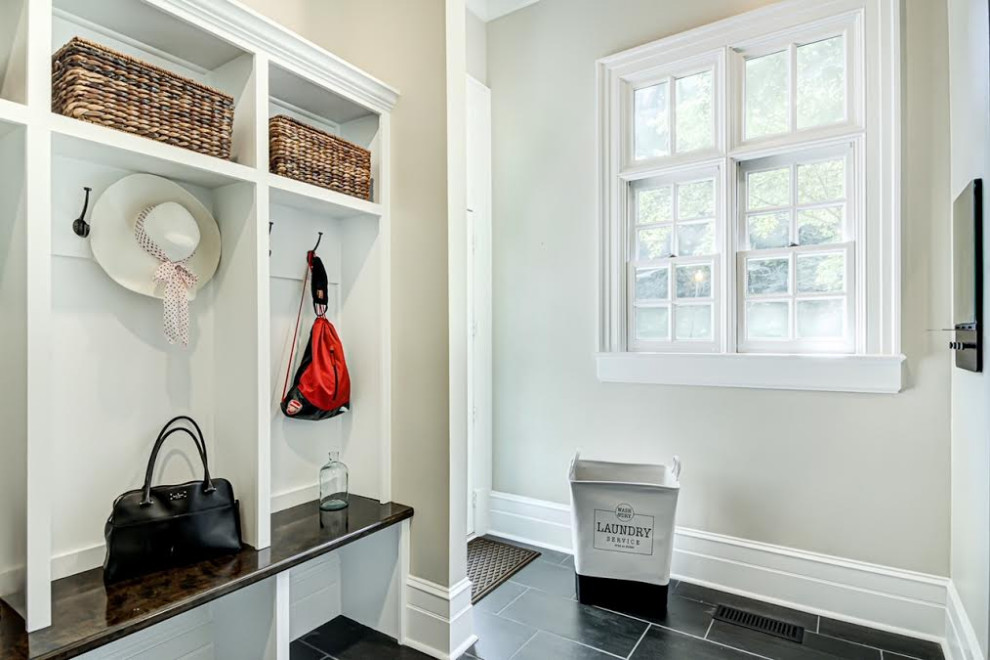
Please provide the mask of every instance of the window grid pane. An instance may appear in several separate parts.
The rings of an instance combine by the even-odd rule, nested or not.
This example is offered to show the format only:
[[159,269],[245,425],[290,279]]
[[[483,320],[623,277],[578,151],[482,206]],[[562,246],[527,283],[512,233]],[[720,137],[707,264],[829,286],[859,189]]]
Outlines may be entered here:
[[675,339],[679,341],[711,341],[713,337],[713,304],[676,304],[674,308],[674,321]]
[[848,116],[849,79],[846,68],[846,47],[844,35],[840,34],[812,42],[792,44],[773,53],[749,56],[744,61],[743,84],[744,88],[742,113],[745,140],[760,139],[789,133],[800,130],[836,124],[846,120]]
[[690,299],[711,298],[713,287],[712,276],[713,270],[711,262],[700,264],[675,265],[675,298],[680,299]]
[[749,244],[752,249],[767,249],[787,247],[791,241],[791,215],[789,211],[784,212],[752,213],[747,215],[746,231],[749,238]]
[[846,117],[846,92],[845,47],[844,39],[841,35],[796,47],[796,122],[799,129],[828,125],[843,121]]
[[634,128],[634,156],[636,160],[642,160],[670,155],[670,140],[669,81],[664,81],[652,86],[636,90],[634,94],[635,117]]
[[714,95],[712,70],[675,79],[675,140],[677,153],[683,153],[708,148],[714,146],[714,128],[713,105]]
[[829,294],[846,293],[845,280],[846,265],[844,252],[797,254],[796,275],[796,293],[801,294],[827,293]]
[[713,218],[715,214],[715,187],[713,179],[677,184],[677,199],[676,214],[678,220],[687,220],[705,218]]
[[716,240],[716,187],[714,179],[704,179],[677,184],[674,205],[676,221],[674,254],[679,257],[711,255],[717,253]]
[[673,221],[673,191],[672,186],[666,185],[653,188],[644,189],[636,191],[636,223],[640,225],[668,222]]
[[717,240],[716,187],[714,177],[678,183],[639,187],[633,189],[632,202],[635,227],[632,245],[632,259],[639,261],[654,261],[676,257],[706,256],[718,254]]
[[838,298],[797,299],[796,306],[796,326],[798,339],[840,339],[844,337],[847,331],[846,300],[843,296]]
[[784,133],[789,130],[790,104],[790,92],[789,55],[787,49],[778,52],[745,60],[745,138],[750,139]]
[[[844,157],[813,160],[800,160],[790,165],[747,171],[743,181],[743,192],[746,210],[743,223],[744,243],[751,249],[767,249],[803,245],[823,245],[845,241],[846,210],[845,195],[848,158]],[[787,222],[786,230],[783,224],[785,214]]]
[[743,320],[741,331],[743,342],[758,342],[770,345],[788,342],[814,341],[832,344],[850,340],[848,264],[852,248],[851,243],[840,249],[812,251],[798,247],[773,250],[773,254],[761,255],[759,251],[752,251],[742,258],[740,292]]
[[746,187],[747,209],[751,211],[786,208],[792,206],[791,175],[791,167],[781,167],[773,169],[754,171],[747,174]]
[[715,220],[709,220],[678,223],[676,237],[678,256],[701,256],[714,254],[716,250],[715,245]]
[[838,243],[843,241],[843,227],[845,223],[845,204],[831,206],[797,209],[797,243],[801,245],[819,245],[831,243]]
[[636,339],[644,341],[664,341],[669,339],[670,333],[670,308],[666,306],[652,306],[650,307],[637,307],[635,311],[635,333]]
[[636,268],[635,273],[635,280],[634,297],[637,302],[655,300],[666,300],[670,298],[669,266],[654,268]]
[[803,162],[797,164],[797,180],[798,204],[821,204],[831,202],[841,201],[845,199],[845,158],[836,158],[827,160]]
[[790,340],[790,320],[791,316],[790,305],[790,300],[761,300],[746,302],[746,326],[748,339],[769,340]]
[[748,297],[767,296],[776,297],[782,294],[789,294],[791,290],[791,260],[789,255],[782,256],[746,258],[746,293]]
[[636,258],[641,261],[648,261],[667,258],[671,255],[672,226],[668,224],[638,230],[636,237]]
[[630,316],[629,341],[642,344],[710,344],[716,340],[715,331],[717,326],[716,267],[718,224],[718,187],[714,176],[668,182],[641,180],[632,182],[630,225],[634,235],[631,248],[629,275]]

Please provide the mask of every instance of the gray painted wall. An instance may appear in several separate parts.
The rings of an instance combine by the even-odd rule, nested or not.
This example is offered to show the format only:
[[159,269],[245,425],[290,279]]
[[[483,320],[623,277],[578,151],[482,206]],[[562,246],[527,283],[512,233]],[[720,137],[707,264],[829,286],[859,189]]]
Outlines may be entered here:
[[903,348],[907,356],[908,390],[893,396],[606,384],[595,377],[597,261],[596,240],[595,59],[767,3],[763,0],[656,1],[546,0],[488,24],[488,77],[493,97],[495,434],[494,489],[562,503],[568,502],[566,467],[576,447],[587,456],[632,461],[663,461],[678,453],[685,464],[678,523],[686,527],[940,575],[949,571],[949,362],[942,335],[927,332],[948,320],[948,102],[945,0],[906,0],[904,23],[904,165],[903,234]]

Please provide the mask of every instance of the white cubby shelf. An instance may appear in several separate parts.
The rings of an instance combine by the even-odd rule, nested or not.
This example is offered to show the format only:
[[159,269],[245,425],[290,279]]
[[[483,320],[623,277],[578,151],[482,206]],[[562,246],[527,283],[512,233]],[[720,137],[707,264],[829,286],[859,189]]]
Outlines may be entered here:
[[0,98],[0,131],[7,132],[14,127],[27,125],[28,121],[28,114],[27,107],[21,104]]
[[[25,621],[26,632],[40,631],[52,625],[53,593],[103,565],[103,526],[116,495],[140,485],[151,446],[160,426],[174,415],[190,414],[204,427],[213,473],[231,480],[240,503],[244,542],[260,552],[272,545],[272,516],[316,499],[318,472],[330,450],[339,450],[350,469],[352,493],[383,504],[391,501],[390,360],[389,115],[398,98],[397,91],[232,0],[0,0],[0,219],[0,365],[11,394],[0,397],[0,422],[6,433],[0,451],[0,595]],[[82,209],[84,187],[92,188],[91,211],[100,194],[117,180],[137,172],[169,177],[199,199],[214,214],[222,234],[222,258],[217,274],[191,304],[192,340],[188,349],[168,345],[161,332],[161,301],[136,295],[113,282],[93,259],[87,239],[76,236],[70,226]],[[51,112],[51,55],[77,35],[228,92],[235,100],[232,158],[229,162]],[[319,424],[286,419],[278,409],[305,271],[305,255],[322,233],[319,252],[332,279],[330,314],[343,340],[353,383],[351,412]],[[373,200],[362,200],[268,172],[268,120],[284,113],[368,148],[372,154]],[[170,447],[156,474],[156,483],[173,483],[199,477],[198,455],[180,442]],[[399,532],[381,535],[396,566],[382,570],[402,582],[406,564],[408,521],[396,522]],[[337,575],[352,569],[366,572],[355,555],[375,556],[375,549],[322,562]],[[307,303],[298,341],[304,343],[313,318]],[[357,611],[372,612],[376,604],[362,601]],[[272,617],[290,616],[279,604]]]

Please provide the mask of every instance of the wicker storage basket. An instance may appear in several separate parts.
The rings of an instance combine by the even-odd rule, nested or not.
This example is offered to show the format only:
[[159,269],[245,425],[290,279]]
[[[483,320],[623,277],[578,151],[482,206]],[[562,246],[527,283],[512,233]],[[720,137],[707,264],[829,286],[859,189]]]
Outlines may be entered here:
[[288,116],[281,115],[270,118],[270,172],[367,200],[371,198],[371,155],[369,151],[335,136],[306,125]]
[[53,56],[52,89],[52,111],[63,115],[116,129],[201,153],[225,159],[230,159],[233,122],[233,98],[196,81],[185,78],[76,36]]

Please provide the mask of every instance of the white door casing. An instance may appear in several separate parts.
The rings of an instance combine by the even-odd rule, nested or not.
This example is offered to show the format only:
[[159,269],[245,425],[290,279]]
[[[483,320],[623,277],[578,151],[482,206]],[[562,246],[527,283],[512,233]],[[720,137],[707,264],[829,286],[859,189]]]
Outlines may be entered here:
[[487,493],[491,490],[492,458],[492,229],[491,202],[491,108],[490,89],[468,75],[467,88],[467,168],[468,309],[470,322],[468,356],[468,516],[467,532],[469,537],[487,533]]

